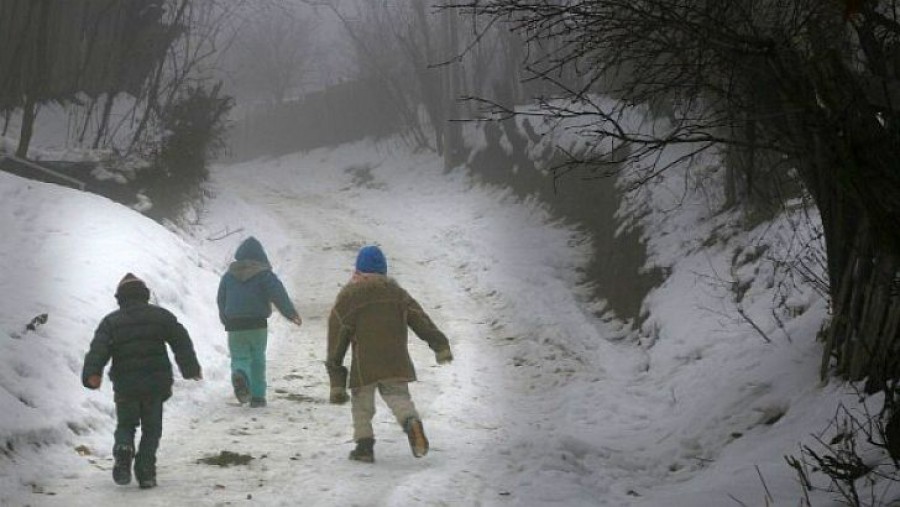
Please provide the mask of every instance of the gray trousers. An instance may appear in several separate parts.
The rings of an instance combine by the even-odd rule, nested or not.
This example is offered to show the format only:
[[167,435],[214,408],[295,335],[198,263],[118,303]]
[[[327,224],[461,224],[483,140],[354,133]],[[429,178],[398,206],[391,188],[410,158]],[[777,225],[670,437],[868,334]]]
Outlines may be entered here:
[[372,420],[376,412],[375,401],[376,388],[384,401],[391,410],[398,423],[402,426],[410,417],[419,418],[418,414],[410,395],[407,381],[397,380],[393,381],[381,381],[368,385],[351,389],[351,408],[354,430],[354,440],[375,437],[372,425]]

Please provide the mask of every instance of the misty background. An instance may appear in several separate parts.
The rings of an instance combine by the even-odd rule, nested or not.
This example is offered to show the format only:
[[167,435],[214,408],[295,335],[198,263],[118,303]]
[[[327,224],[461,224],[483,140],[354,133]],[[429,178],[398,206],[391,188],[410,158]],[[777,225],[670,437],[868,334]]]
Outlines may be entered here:
[[[7,150],[25,160],[31,140],[64,148],[55,161],[40,154],[42,165],[86,183],[87,188],[139,209],[156,220],[177,222],[201,215],[210,162],[240,162],[263,156],[277,156],[367,138],[399,136],[410,149],[441,153],[448,168],[467,163],[479,179],[545,201],[559,218],[579,224],[596,237],[596,259],[589,273],[602,297],[625,318],[638,319],[641,299],[659,276],[639,271],[644,262],[638,231],[630,229],[617,236],[614,215],[621,199],[611,178],[583,178],[592,171],[580,167],[564,178],[556,178],[553,169],[569,160],[572,154],[544,149],[536,161],[528,150],[540,140],[527,119],[522,129],[510,117],[493,111],[492,102],[512,108],[559,91],[552,83],[526,78],[521,68],[528,46],[523,36],[497,24],[425,1],[286,1],[160,0],[37,2],[3,0],[0,19],[9,44],[4,43],[0,63],[7,70],[3,97],[3,134],[20,140]],[[476,138],[464,139],[462,125],[477,121]],[[566,80],[585,83],[589,79],[567,71]],[[36,60],[28,62],[19,50],[26,46]],[[9,169],[28,172],[6,160]],[[45,43],[40,34],[54,34]]]

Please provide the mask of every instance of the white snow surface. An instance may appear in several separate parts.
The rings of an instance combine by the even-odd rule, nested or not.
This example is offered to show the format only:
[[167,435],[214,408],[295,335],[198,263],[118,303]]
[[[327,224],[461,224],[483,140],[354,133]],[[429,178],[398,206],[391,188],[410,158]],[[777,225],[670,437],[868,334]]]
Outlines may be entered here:
[[[433,506],[676,506],[797,505],[803,493],[784,458],[825,427],[840,402],[855,403],[847,386],[819,381],[820,348],[814,338],[826,315],[825,301],[802,283],[785,295],[791,311],[774,319],[773,302],[783,292],[782,275],[767,259],[788,257],[797,240],[796,217],[789,214],[742,233],[736,216],[715,214],[715,201],[689,183],[714,172],[714,162],[675,169],[655,180],[622,213],[627,222],[643,225],[652,266],[666,268],[666,281],[647,297],[643,327],[636,331],[597,311],[578,275],[590,256],[590,243],[532,201],[519,201],[507,192],[474,184],[463,169],[448,171],[434,154],[412,154],[398,145],[365,141],[334,148],[213,168],[214,195],[200,221],[188,231],[166,228],[105,198],[0,173],[0,218],[2,225],[0,292],[0,504],[14,506],[210,505]],[[324,359],[327,316],[337,291],[349,279],[358,247],[375,243],[385,249],[391,275],[414,295],[451,340],[455,361],[438,367],[427,345],[412,337],[410,347],[420,380],[410,387],[432,445],[427,457],[414,459],[398,425],[379,400],[374,466],[347,460],[352,444],[349,406],[329,405]],[[99,320],[115,308],[114,287],[127,271],[147,281],[156,303],[172,311],[191,333],[205,376],[199,383],[176,378],[173,398],[167,402],[156,489],[114,485],[110,477],[114,406],[108,378],[98,392],[81,387],[82,361]],[[254,410],[236,403],[230,390],[226,336],[217,319],[215,288],[237,245],[250,234],[260,239],[305,322],[298,329],[276,314],[269,322],[269,407]],[[221,467],[199,461],[225,450],[253,456],[250,464]],[[45,312],[49,321],[28,332],[24,325]],[[735,311],[738,304],[770,342]],[[735,283],[746,289],[740,303],[733,296]],[[815,505],[832,505],[830,498],[817,493]]]

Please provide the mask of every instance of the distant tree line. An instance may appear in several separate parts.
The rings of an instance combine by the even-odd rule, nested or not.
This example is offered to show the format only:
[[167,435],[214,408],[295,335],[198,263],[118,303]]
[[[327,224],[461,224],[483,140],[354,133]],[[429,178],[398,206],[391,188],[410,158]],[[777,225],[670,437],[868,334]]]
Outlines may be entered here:
[[[516,34],[497,30],[480,40],[485,44],[471,47],[471,59],[458,59],[459,53],[473,42],[471,26],[458,13],[438,12],[430,0],[377,1],[296,0],[308,8],[304,13],[285,6],[258,10],[253,25],[239,41],[242,66],[255,71],[257,80],[267,82],[266,86],[255,85],[257,90],[266,90],[268,97],[255,107],[256,111],[246,115],[246,124],[238,128],[245,130],[262,123],[266,117],[282,124],[288,115],[303,113],[297,99],[310,103],[310,91],[327,100],[330,95],[340,95],[345,88],[359,85],[368,87],[368,99],[378,103],[359,111],[362,122],[345,123],[338,117],[329,119],[349,131],[356,131],[361,124],[375,126],[372,135],[379,135],[387,127],[398,133],[413,149],[431,149],[444,156],[449,168],[464,162],[470,153],[464,142],[460,120],[472,118],[471,109],[461,98],[474,93],[494,93],[516,100],[525,95],[524,88],[544,86],[539,83],[521,84],[519,65],[525,46]],[[311,13],[336,19],[350,50],[347,65],[337,70],[324,85],[304,89],[324,51],[302,32],[312,24],[308,20]],[[386,125],[376,126],[379,118],[364,115],[381,113],[390,110]],[[307,146],[306,133],[302,132],[298,142]],[[285,49],[284,41],[291,41],[291,51]],[[322,87],[335,87],[333,91],[321,92]],[[306,121],[298,116],[292,122],[299,123]],[[245,79],[244,88],[252,82]]]
[[262,105],[249,111],[232,128],[229,138],[229,155],[232,160],[245,160],[261,156],[276,156],[354,141],[368,137],[383,138],[397,133],[402,127],[397,111],[392,108],[384,89],[376,83],[365,81],[348,81],[305,94],[298,99]]

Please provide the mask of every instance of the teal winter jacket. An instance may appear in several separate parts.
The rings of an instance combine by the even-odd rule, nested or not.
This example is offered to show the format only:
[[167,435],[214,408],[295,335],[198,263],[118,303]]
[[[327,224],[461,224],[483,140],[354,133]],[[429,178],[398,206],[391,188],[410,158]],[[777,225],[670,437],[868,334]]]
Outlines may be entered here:
[[231,263],[227,271],[221,278],[218,290],[217,301],[220,320],[227,331],[267,328],[267,318],[271,316],[273,304],[284,317],[291,319],[297,317],[298,313],[291,301],[282,283],[272,270],[265,252],[260,242],[253,237],[249,237],[241,243],[235,253],[235,261]]

